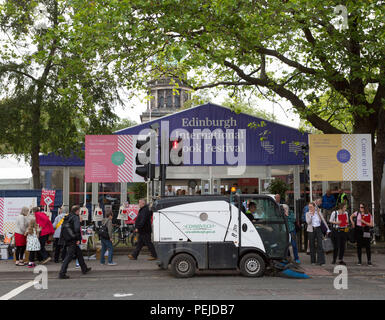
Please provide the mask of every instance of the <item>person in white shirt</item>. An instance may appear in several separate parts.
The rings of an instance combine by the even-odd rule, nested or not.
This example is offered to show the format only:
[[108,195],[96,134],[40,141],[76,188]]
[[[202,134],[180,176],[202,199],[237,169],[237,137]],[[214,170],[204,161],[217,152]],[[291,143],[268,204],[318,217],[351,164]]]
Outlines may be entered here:
[[[310,250],[311,262],[313,266],[317,263],[321,266],[325,264],[325,255],[323,250],[322,243],[323,236],[321,228],[321,222],[327,227],[327,223],[326,222],[319,209],[317,209],[314,202],[310,202],[308,206],[308,210],[310,210],[306,212],[306,217],[307,229],[310,245]],[[331,231],[327,228],[327,233]]]
[[175,196],[175,193],[172,189],[172,185],[168,185],[167,187],[167,191],[165,192],[165,196]]

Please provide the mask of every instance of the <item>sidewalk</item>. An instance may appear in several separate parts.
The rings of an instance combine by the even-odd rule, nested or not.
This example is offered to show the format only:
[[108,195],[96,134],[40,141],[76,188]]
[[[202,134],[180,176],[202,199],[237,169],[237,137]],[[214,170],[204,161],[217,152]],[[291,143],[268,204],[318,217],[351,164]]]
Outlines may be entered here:
[[[114,273],[119,273],[123,272],[127,274],[134,275],[149,273],[158,273],[161,269],[157,266],[156,261],[147,261],[148,255],[142,251],[137,260],[129,260],[127,255],[114,255],[114,262],[119,263],[115,266],[101,265],[99,260],[89,260],[85,257],[86,264],[93,269],[89,274]],[[355,252],[350,250],[345,255],[344,261],[346,262],[349,275],[362,276],[385,276],[385,254],[372,253],[372,260],[373,266],[370,267],[366,265],[366,254],[364,249],[362,258],[363,266],[356,266],[357,258]],[[332,253],[326,254],[326,264],[322,266],[317,265],[313,266],[310,262],[310,256],[305,253],[300,253],[301,266],[309,276],[337,276],[333,272],[336,265],[331,265],[332,257]],[[27,266],[15,266],[14,260],[0,260],[0,280],[15,278],[26,275],[33,276],[33,269],[27,268]],[[46,264],[50,277],[56,277],[61,267],[61,263],[54,263],[52,260]],[[80,274],[81,270],[75,268],[75,260],[69,264],[68,273]],[[220,273],[225,271],[217,271]]]
[[[115,266],[101,265],[99,260],[88,260],[87,256],[85,256],[85,262],[87,266],[92,268],[90,274],[95,273],[125,272],[129,272],[134,274],[138,272],[145,272],[158,271],[159,269],[155,261],[147,261],[148,255],[141,253],[138,258],[138,260],[131,260],[125,255],[120,255],[114,256],[114,261],[118,264]],[[23,274],[33,274],[33,269],[26,266],[15,266],[15,262],[12,260],[0,260],[0,280]],[[60,263],[54,263],[52,260],[45,265],[47,267],[49,274],[58,274],[62,264]],[[81,273],[81,269],[75,268],[75,259],[69,264],[68,273],[71,274],[72,272]]]

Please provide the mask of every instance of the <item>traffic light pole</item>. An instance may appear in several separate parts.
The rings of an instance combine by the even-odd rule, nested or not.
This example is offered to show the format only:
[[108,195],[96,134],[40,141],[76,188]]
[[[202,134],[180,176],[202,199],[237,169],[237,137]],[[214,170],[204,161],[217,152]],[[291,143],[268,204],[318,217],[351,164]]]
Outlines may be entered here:
[[167,165],[162,163],[160,165],[160,170],[161,186],[161,197],[163,197],[165,196],[165,192],[166,176],[166,171]]

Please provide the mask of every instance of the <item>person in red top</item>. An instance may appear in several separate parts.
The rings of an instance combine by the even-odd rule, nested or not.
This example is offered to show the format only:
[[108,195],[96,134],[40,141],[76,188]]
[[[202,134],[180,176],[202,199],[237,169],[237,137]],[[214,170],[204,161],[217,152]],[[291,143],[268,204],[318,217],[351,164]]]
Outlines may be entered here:
[[36,207],[31,210],[34,212],[36,223],[40,226],[41,230],[39,237],[39,240],[41,248],[39,252],[39,260],[42,260],[42,264],[45,264],[51,260],[51,258],[45,248],[45,245],[49,237],[49,236],[54,234],[54,229],[52,223],[48,217],[45,213],[40,211],[41,210],[37,207]]
[[[356,229],[357,247],[358,265],[361,265],[362,246],[366,248],[368,266],[372,266],[371,259],[371,241],[370,228],[374,225],[372,216],[370,213],[366,204],[360,203],[359,212],[355,212],[351,215],[350,220],[352,224],[352,227]],[[356,224],[353,219],[356,216]]]
[[332,264],[336,264],[337,254],[339,257],[339,265],[347,265],[343,260],[346,242],[347,236],[347,229],[349,221],[349,217],[347,211],[346,212],[347,207],[345,203],[340,203],[338,206],[338,210],[332,212],[329,222],[331,223],[332,227],[332,239],[334,247],[333,254],[333,259]]

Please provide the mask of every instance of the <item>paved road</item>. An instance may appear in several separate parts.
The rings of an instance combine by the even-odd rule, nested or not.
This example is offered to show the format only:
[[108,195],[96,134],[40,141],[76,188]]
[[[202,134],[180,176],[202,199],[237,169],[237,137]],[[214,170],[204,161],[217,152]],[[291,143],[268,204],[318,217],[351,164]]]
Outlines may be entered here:
[[[288,279],[279,277],[245,278],[233,272],[225,272],[220,275],[212,272],[202,272],[193,278],[187,279],[176,279],[171,276],[168,271],[160,270],[159,271],[123,272],[100,273],[81,275],[80,270],[69,273],[72,279],[66,280],[56,279],[56,275],[49,275],[48,290],[38,290],[31,286],[11,299],[14,300],[43,300],[47,299],[62,300],[96,299],[105,300],[119,300],[123,299],[132,300],[181,300],[190,299],[194,300],[219,299],[239,300],[272,299],[320,299],[324,300],[357,299],[381,300],[385,299],[385,276],[349,276],[348,281],[348,290],[336,290],[332,284],[336,275],[314,276],[310,279]],[[28,282],[33,279],[34,274],[21,280],[0,279],[0,297]]]

